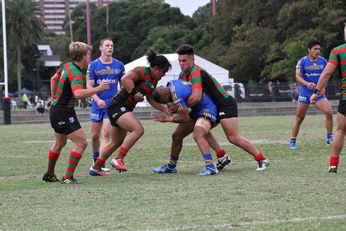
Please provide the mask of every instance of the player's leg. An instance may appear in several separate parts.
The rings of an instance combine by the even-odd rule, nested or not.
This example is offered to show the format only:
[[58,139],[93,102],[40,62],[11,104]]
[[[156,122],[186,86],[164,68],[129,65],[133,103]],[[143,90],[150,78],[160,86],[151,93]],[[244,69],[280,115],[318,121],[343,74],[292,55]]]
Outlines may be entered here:
[[100,142],[101,130],[103,126],[103,117],[106,112],[106,110],[104,109],[100,109],[95,102],[94,104],[93,102],[90,115],[91,127],[91,141],[92,157],[95,162],[98,157],[100,152]]
[[138,118],[137,118],[133,112],[127,112],[119,117],[116,123],[117,123],[118,126],[127,131],[127,134],[123,141],[123,142],[118,150],[116,157],[112,160],[112,166],[116,168],[117,170],[122,171],[127,171],[127,167],[124,165],[124,161],[123,161],[131,147],[140,139],[144,133],[144,129]]
[[102,131],[103,137],[102,141],[100,145],[100,150],[102,150],[105,146],[109,144],[111,140],[111,127],[112,127],[109,119],[108,118],[104,118],[103,120]]
[[100,155],[92,166],[89,170],[89,175],[92,176],[105,176],[109,175],[108,173],[103,170],[102,169],[102,168],[105,164],[106,160],[110,157],[115,150],[119,148],[123,141],[127,133],[127,131],[119,127],[117,127],[111,126],[110,131],[110,135],[111,139],[101,150],[101,151]]
[[344,140],[346,132],[346,116],[338,112],[337,115],[337,127],[334,138],[334,141],[332,145],[330,157],[330,163],[329,172],[333,172],[336,173],[339,162],[339,157],[342,150],[344,144]]
[[296,117],[293,123],[291,131],[290,145],[290,149],[293,150],[294,150],[297,148],[296,141],[300,128],[301,125],[305,117],[307,110],[309,107],[309,102],[301,101],[302,99],[301,98],[303,97],[299,97],[299,99],[300,101],[298,101],[296,113]]
[[56,177],[55,172],[55,166],[58,159],[60,155],[62,148],[66,145],[67,139],[66,135],[55,132],[55,140],[49,151],[48,156],[48,164],[47,171],[44,175],[42,179],[43,181],[50,182],[59,182],[60,180]]
[[218,160],[216,165],[218,170],[222,170],[224,167],[232,162],[231,158],[227,155],[225,151],[220,145],[217,141],[212,132],[209,132],[206,136],[207,142],[208,140],[209,145],[215,152],[216,156]]
[[238,118],[234,117],[230,118],[224,118],[220,120],[221,125],[229,142],[241,148],[245,151],[252,155],[254,159],[258,162],[258,166],[257,170],[264,170],[269,164],[269,160],[265,158],[265,156],[255,148],[255,146],[247,139],[241,136],[240,136],[238,124]]
[[205,170],[201,171],[199,175],[201,176],[205,176],[214,174],[218,172],[216,168],[213,163],[212,156],[210,152],[210,147],[206,138],[206,135],[210,132],[211,126],[211,121],[205,118],[201,117],[197,119],[193,132],[193,137],[197,144],[199,148],[204,159],[205,165]]
[[74,174],[75,170],[88,144],[85,134],[82,128],[79,128],[79,129],[72,132],[67,135],[67,138],[71,140],[74,144],[74,145],[70,153],[70,156],[68,161],[68,165],[66,169],[65,173],[62,179],[62,183],[69,184],[77,184],[80,182],[72,176],[74,176]]
[[91,125],[91,141],[92,155],[94,162],[98,158],[100,150],[100,138],[101,130],[103,126],[103,121],[101,120],[102,121],[93,122],[92,120]]
[[323,113],[324,113],[326,120],[325,118],[326,131],[327,129],[326,141],[328,144],[332,144],[333,142],[333,119],[332,108],[330,103],[326,97],[324,97],[320,100],[317,100],[317,102],[315,104],[318,109]]
[[177,172],[176,168],[177,162],[179,158],[179,155],[181,151],[183,143],[183,139],[193,131],[195,123],[193,120],[188,121],[190,122],[184,123],[178,124],[178,125],[172,135],[172,139],[171,150],[170,159],[167,164],[166,164],[161,167],[153,169],[154,172],[159,173],[175,173]]

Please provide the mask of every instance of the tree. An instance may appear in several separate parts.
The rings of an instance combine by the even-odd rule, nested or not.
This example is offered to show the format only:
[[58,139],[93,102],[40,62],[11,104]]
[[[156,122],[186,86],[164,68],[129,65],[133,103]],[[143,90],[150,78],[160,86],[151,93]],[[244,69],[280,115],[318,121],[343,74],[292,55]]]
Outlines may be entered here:
[[8,13],[8,33],[9,41],[12,41],[16,48],[16,58],[17,66],[16,64],[17,78],[17,86],[19,91],[22,88],[21,79],[22,64],[21,63],[21,52],[27,47],[39,41],[43,34],[43,24],[39,17],[37,17],[41,15],[40,10],[38,3],[31,0],[9,0],[6,6],[6,10]]

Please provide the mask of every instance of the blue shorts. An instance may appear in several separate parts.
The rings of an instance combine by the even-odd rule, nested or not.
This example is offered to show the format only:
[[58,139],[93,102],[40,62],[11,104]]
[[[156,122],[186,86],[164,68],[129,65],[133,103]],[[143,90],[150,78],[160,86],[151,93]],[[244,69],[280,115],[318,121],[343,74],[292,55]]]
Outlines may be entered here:
[[215,110],[208,108],[203,108],[203,109],[196,111],[198,110],[192,110],[190,113],[190,117],[195,121],[197,121],[197,119],[202,117],[208,119],[211,123],[213,126],[216,123],[217,119],[217,111],[215,107]]
[[90,115],[90,121],[95,122],[100,122],[104,119],[108,119],[107,109],[106,108],[100,109],[96,104],[92,104],[92,109]]
[[[310,98],[313,93],[313,91],[312,90],[306,91],[308,90],[301,90],[300,94],[299,92],[298,103],[305,104],[310,104]],[[318,97],[316,101],[317,102],[322,101],[320,100],[326,99],[326,96],[324,95],[322,95]]]

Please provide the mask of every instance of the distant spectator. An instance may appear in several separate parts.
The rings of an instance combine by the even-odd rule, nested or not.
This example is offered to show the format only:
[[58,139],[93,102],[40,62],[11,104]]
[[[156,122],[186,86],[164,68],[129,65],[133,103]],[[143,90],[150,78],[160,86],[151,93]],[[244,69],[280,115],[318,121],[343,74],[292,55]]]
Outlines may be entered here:
[[43,100],[42,99],[38,99],[38,100],[36,104],[35,108],[38,113],[43,114],[45,111],[45,105]]
[[21,100],[23,103],[23,107],[26,108],[27,108],[29,103],[29,99],[27,95],[24,93],[21,98]]

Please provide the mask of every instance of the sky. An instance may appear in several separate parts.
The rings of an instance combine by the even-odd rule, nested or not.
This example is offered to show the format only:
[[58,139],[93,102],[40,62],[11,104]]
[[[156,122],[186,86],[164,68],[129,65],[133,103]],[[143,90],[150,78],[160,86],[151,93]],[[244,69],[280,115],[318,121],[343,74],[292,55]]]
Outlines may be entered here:
[[169,4],[172,7],[179,7],[181,11],[184,15],[187,15],[192,16],[195,11],[201,6],[203,6],[210,2],[210,0],[165,0],[165,3]]

